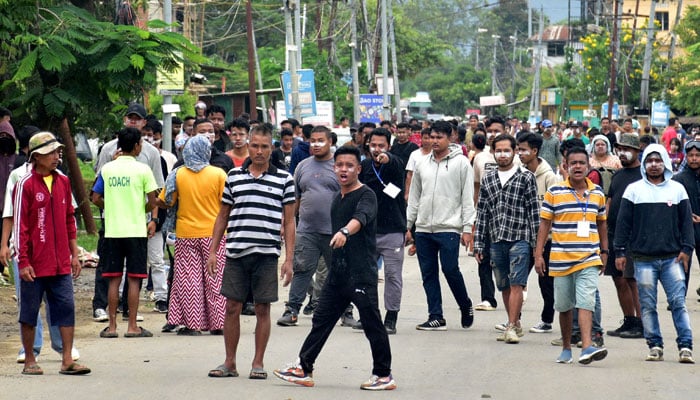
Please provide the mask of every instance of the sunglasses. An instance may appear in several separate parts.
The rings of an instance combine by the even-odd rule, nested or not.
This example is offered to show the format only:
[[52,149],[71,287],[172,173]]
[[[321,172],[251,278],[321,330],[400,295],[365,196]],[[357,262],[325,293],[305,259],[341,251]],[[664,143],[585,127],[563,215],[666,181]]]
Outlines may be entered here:
[[692,141],[687,142],[685,146],[685,151],[687,152],[692,149],[695,149],[700,151],[700,141],[696,140],[692,140]]

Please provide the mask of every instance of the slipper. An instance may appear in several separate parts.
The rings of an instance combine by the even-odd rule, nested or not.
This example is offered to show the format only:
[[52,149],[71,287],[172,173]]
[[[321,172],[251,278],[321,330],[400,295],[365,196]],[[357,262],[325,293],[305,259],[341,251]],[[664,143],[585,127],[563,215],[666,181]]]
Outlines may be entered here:
[[43,371],[39,365],[38,364],[34,364],[32,365],[25,365],[22,371],[22,374],[27,375],[43,375]]
[[267,372],[262,368],[252,368],[249,375],[249,379],[255,379],[262,380],[267,379]]
[[116,331],[114,332],[109,332],[109,327],[105,327],[100,333],[100,337],[103,338],[116,338],[118,337],[118,333]]
[[179,329],[178,328],[177,335],[186,336],[201,336],[202,332],[198,330],[191,329],[186,327],[183,327]]
[[231,369],[227,368],[223,363],[222,365],[220,365],[214,369],[210,370],[208,374],[209,377],[217,378],[234,377],[238,377],[239,375],[236,369]]
[[91,373],[91,369],[85,366],[77,364],[78,363],[71,363],[64,371],[63,369],[59,370],[59,374],[68,375],[83,375]]
[[142,327],[139,327],[140,331],[135,333],[131,332],[127,332],[122,335],[126,338],[150,337],[154,336],[151,332],[146,329]]

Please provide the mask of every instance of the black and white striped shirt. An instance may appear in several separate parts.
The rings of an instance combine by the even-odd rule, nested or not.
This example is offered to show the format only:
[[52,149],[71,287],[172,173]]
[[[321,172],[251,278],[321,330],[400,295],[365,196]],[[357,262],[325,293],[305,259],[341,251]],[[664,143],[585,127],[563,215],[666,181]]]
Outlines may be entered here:
[[248,169],[249,161],[241,167],[233,169],[228,174],[221,203],[232,206],[228,219],[226,239],[226,256],[232,258],[238,258],[253,254],[266,254],[279,256],[281,248],[280,233],[284,206],[295,202],[294,182],[292,176],[287,172],[270,165],[267,171],[257,178],[252,177]]

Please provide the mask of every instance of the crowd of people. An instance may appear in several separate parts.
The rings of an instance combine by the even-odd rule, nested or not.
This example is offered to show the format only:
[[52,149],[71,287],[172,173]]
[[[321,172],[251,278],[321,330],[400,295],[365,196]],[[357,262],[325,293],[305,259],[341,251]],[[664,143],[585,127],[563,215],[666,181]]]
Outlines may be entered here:
[[[272,326],[271,303],[278,301],[279,280],[290,287],[283,314],[275,321],[281,327],[297,326],[300,314],[313,315],[312,327],[294,362],[273,372],[276,377],[302,386],[314,386],[313,364],[336,324],[364,331],[372,351],[373,369],[362,390],[391,390],[397,386],[391,372],[390,335],[397,334],[403,287],[404,255],[417,257],[426,299],[427,319],[414,328],[424,331],[446,330],[439,272],[443,274],[461,314],[458,327],[472,327],[476,311],[498,310],[497,289],[505,311],[504,323],[495,325],[499,341],[516,345],[526,333],[552,333],[556,310],[562,335],[551,343],[562,348],[557,363],[573,363],[572,346],[582,347],[578,362],[583,365],[606,358],[598,286],[599,273],[612,276],[624,322],[606,335],[647,339],[647,361],[663,361],[664,345],[658,322],[657,283],[666,291],[676,331],[680,363],[693,363],[692,334],[685,302],[693,249],[700,243],[700,140],[695,127],[687,134],[673,118],[662,135],[630,118],[617,122],[603,117],[598,128],[574,121],[556,124],[546,119],[532,125],[514,118],[470,116],[464,125],[454,121],[367,122],[351,128],[352,139],[340,144],[331,128],[284,120],[275,141],[273,125],[252,120],[245,114],[226,123],[226,108],[197,102],[194,116],[172,119],[172,153],[163,149],[162,124],[139,103],[130,103],[123,118],[124,128],[100,148],[90,200],[102,210],[92,319],[107,323],[99,337],[118,339],[117,315],[127,322],[122,337],[141,338],[154,336],[137,322],[142,284],[153,293],[154,311],[167,315],[161,332],[188,336],[223,335],[225,360],[207,373],[211,378],[238,377],[237,358],[241,315],[255,315],[255,351],[248,378],[267,379],[264,357]],[[68,178],[58,170],[63,145],[50,133],[26,126],[16,138],[8,117],[0,123],[0,158],[0,185],[5,183],[0,261],[17,267],[22,347],[17,360],[24,363],[23,374],[43,374],[37,363],[42,344],[39,305],[45,300],[53,348],[62,354],[61,374],[87,374],[91,369],[76,362],[80,355],[73,345],[74,308],[71,280],[79,275],[74,210]],[[528,276],[534,267],[543,304],[540,320],[527,330],[520,317],[528,292]],[[459,265],[460,246],[478,262],[480,297],[472,301]],[[383,314],[380,310],[378,283],[383,281]],[[19,143],[20,155],[14,154],[15,137]]]

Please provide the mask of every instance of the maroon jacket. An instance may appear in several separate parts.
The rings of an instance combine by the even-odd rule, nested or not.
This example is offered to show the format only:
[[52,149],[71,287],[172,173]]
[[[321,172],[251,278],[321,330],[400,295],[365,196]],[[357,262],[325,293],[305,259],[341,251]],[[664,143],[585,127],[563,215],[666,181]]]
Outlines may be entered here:
[[18,250],[19,269],[32,266],[37,277],[44,277],[68,274],[72,273],[71,262],[71,254],[69,241],[76,238],[76,225],[72,203],[70,180],[67,177],[54,171],[52,189],[50,193],[43,177],[32,170],[32,172],[22,177],[15,187],[13,193],[14,217],[14,235]]

